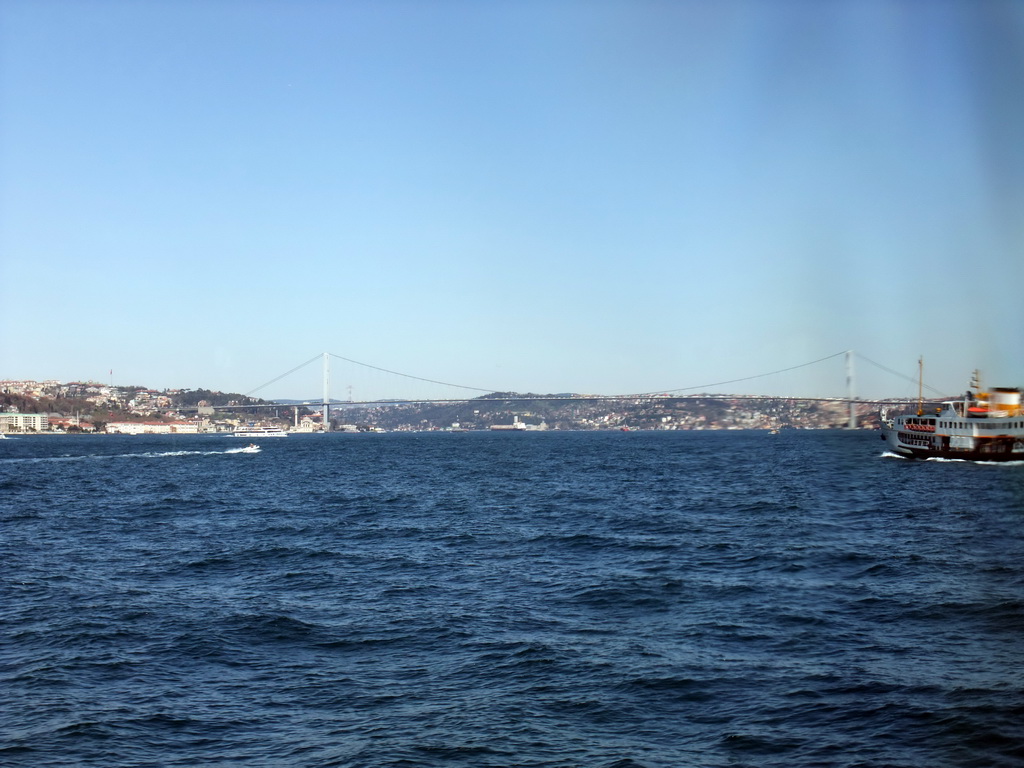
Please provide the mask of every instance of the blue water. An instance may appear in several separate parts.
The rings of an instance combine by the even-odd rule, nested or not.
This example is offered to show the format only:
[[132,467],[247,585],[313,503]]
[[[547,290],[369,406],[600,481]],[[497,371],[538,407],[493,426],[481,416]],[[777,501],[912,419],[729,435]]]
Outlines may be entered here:
[[23,437],[0,442],[0,762],[5,766],[523,766],[607,768],[724,766],[1024,766],[1024,467],[886,458],[876,432],[793,432],[749,432],[314,435],[264,440],[258,454],[237,453],[240,443],[224,437]]

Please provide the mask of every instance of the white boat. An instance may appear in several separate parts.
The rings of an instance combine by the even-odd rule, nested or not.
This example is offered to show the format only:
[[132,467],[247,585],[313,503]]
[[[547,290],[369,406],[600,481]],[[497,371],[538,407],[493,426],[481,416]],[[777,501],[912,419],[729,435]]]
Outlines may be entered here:
[[249,438],[276,437],[287,437],[288,433],[283,429],[276,427],[257,427],[253,426],[238,429],[229,435],[234,437]]
[[249,445],[237,450],[237,452],[242,453],[259,453],[260,449],[258,445],[254,444],[249,444]]
[[882,412],[882,438],[892,453],[908,458],[936,458],[978,461],[1024,461],[1024,410],[1021,403],[1021,390],[1013,388],[994,388],[989,391],[981,391],[975,374],[971,389],[961,399],[944,402],[927,415],[920,401],[916,413],[891,417]]

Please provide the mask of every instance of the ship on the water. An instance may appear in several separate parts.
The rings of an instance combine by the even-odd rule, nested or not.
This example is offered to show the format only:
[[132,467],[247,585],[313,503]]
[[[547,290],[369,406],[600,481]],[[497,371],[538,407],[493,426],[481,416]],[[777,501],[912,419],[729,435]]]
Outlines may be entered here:
[[961,399],[943,402],[928,415],[920,402],[916,413],[890,417],[882,411],[882,438],[892,453],[908,458],[936,458],[975,461],[1024,461],[1024,411],[1021,404],[1021,390],[1016,388],[993,388],[988,391],[981,391],[976,372],[970,388]]
[[277,437],[287,437],[288,433],[281,428],[269,426],[249,426],[240,428],[229,434],[228,436],[248,438]]

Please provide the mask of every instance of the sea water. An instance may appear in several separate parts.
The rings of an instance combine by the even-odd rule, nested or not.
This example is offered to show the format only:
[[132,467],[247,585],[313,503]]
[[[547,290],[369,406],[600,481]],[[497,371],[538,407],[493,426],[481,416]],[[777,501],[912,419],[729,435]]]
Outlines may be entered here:
[[902,460],[886,455],[876,432],[782,432],[447,433],[297,435],[261,443],[259,453],[240,453],[241,442],[217,436],[22,437],[0,442],[0,762],[5,766],[524,766],[606,768],[708,766],[1024,766],[1024,466]]

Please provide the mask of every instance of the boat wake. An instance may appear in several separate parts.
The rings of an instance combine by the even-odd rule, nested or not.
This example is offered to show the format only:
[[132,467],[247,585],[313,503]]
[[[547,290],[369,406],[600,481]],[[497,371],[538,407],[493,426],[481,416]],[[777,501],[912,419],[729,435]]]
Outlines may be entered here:
[[[1024,466],[1024,460],[1016,461],[990,461],[942,457],[927,457],[918,460],[929,462],[944,463],[963,463],[979,465],[996,466]],[[909,459],[912,457],[904,457],[893,453],[885,452],[881,456],[891,458]]]
[[973,460],[958,459],[939,457],[928,457],[925,461],[944,462],[969,463],[973,464],[991,466],[1024,466],[1024,460],[1014,461],[995,461]]
[[901,459],[905,460],[909,458],[889,451],[883,451],[880,455],[880,457],[885,458],[890,458]]
[[241,454],[253,454],[262,452],[259,446],[252,445],[244,447],[214,451],[190,451],[186,450],[155,452],[111,454],[99,454],[69,455],[45,457],[15,457],[0,459],[0,464],[27,463],[56,462],[98,461],[116,459],[149,458],[170,458],[190,456],[207,456]]
[[251,444],[241,448],[232,449],[222,452],[227,454],[250,453],[259,453],[261,450],[259,446],[254,444]]

